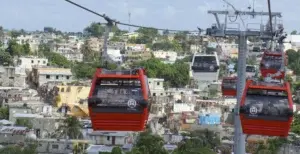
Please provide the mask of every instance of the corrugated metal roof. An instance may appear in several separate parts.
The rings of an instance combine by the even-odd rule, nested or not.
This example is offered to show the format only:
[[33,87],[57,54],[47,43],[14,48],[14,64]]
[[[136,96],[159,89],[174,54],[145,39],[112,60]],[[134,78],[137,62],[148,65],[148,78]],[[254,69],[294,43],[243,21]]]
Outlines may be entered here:
[[33,114],[19,113],[16,113],[15,112],[14,117],[18,118],[17,117],[32,118],[43,117],[43,116],[37,114]]
[[88,153],[97,152],[111,152],[114,147],[115,146],[111,146],[99,145],[91,145],[87,150]]

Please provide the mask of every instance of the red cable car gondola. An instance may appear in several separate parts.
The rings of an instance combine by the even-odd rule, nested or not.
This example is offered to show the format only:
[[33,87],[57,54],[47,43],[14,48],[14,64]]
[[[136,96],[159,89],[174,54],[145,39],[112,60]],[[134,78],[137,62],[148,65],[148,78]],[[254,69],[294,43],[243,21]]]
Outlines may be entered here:
[[143,131],[148,119],[148,115],[150,107],[149,96],[149,90],[148,81],[144,69],[139,69],[116,71],[112,71],[98,68],[95,73],[89,95],[88,103],[89,107],[90,116],[92,123],[92,127],[94,130],[111,131]]
[[[275,52],[265,51],[262,57],[260,65],[260,70],[261,74],[263,77],[267,77],[271,74],[275,74],[276,73],[281,69],[282,61],[282,53],[280,52]],[[279,76],[274,76],[273,79],[283,79],[285,75],[284,69]],[[285,65],[287,65],[287,58],[285,55],[284,59],[285,61]]]
[[236,90],[237,78],[235,77],[224,77],[222,81],[222,92],[223,96],[236,96]]
[[293,105],[291,93],[290,88],[290,84],[287,82],[283,83],[271,83],[248,80],[240,103],[240,116],[242,128],[245,134],[254,135],[279,136],[283,137],[287,137],[293,117]]

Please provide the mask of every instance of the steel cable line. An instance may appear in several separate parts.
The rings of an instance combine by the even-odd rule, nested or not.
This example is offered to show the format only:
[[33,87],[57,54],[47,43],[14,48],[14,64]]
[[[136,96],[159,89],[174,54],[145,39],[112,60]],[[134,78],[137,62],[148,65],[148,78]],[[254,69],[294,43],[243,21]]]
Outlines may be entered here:
[[67,2],[78,7],[95,15],[99,16],[103,18],[109,23],[114,23],[115,25],[119,24],[118,25],[128,26],[138,28],[143,28],[154,29],[164,31],[182,32],[198,32],[200,31],[194,30],[195,31],[183,30],[177,30],[167,29],[157,28],[145,26],[136,25],[134,24],[124,23],[110,18],[104,14],[100,14],[92,10],[85,7],[70,0],[64,0]]
[[[223,0],[223,2],[224,2],[228,5],[232,7],[235,12],[237,12],[239,11],[235,8],[233,4],[229,3],[227,0]],[[244,20],[241,16],[239,12],[237,15],[239,16],[242,22],[244,28],[246,28]]]

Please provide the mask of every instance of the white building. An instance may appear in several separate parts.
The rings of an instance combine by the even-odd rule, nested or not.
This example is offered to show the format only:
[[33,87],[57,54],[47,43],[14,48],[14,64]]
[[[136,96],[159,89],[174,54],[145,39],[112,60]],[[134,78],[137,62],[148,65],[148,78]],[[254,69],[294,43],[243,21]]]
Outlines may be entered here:
[[292,49],[298,51],[300,48],[300,35],[288,35],[285,40],[285,42],[289,42],[288,43],[284,43],[284,45],[285,51],[289,49]]
[[28,43],[30,46],[31,52],[35,52],[38,51],[38,47],[40,43],[40,42],[39,38],[38,38],[33,35],[20,35],[22,36],[18,36],[16,39],[17,43],[20,44],[24,44]]
[[111,49],[107,49],[107,55],[109,59],[109,61],[115,62],[118,63],[122,63],[123,61],[122,55],[120,51],[121,50],[116,49],[118,50]]
[[27,69],[31,71],[33,66],[47,66],[48,64],[48,59],[44,58],[30,57],[20,57],[17,61],[17,66],[23,68]]
[[134,137],[132,132],[116,132],[98,131],[94,131],[91,129],[87,129],[83,130],[83,136],[87,139],[91,140],[91,143],[99,145],[117,145],[122,146],[128,144],[133,144],[134,140]]
[[57,46],[54,50],[54,52],[58,53],[65,57],[70,61],[76,61],[81,62],[83,59],[83,55],[80,51],[80,50],[82,43],[73,43],[71,44],[57,44]]
[[151,92],[151,96],[164,96],[165,94],[164,83],[164,79],[154,78],[148,78],[148,82],[150,91]]
[[20,87],[25,88],[26,86],[26,78],[25,69],[23,69],[19,67],[4,66],[0,66],[0,88],[1,86],[8,87]]
[[177,53],[173,51],[154,51],[152,52],[155,58],[161,59],[166,63],[174,63],[176,61],[177,57]]
[[146,49],[146,45],[144,44],[126,44],[126,48],[127,50],[140,51],[145,51]]
[[180,103],[174,103],[173,106],[173,113],[177,113],[188,112],[193,112],[195,107],[195,106],[194,104]]
[[71,69],[60,68],[42,67],[34,67],[32,73],[32,79],[33,83],[34,83],[38,86],[48,82],[72,82],[73,80],[73,76],[71,70]]

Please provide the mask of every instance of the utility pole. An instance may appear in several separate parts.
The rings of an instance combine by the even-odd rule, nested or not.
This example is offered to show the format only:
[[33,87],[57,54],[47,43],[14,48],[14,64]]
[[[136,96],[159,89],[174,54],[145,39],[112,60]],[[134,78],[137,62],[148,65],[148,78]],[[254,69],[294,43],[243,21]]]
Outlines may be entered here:
[[[227,20],[225,20],[225,24],[221,24],[218,15],[228,15],[230,11],[208,11],[209,14],[213,14],[215,16],[217,24],[207,29],[207,35],[217,37],[234,36],[238,37],[239,41],[238,65],[238,72],[237,91],[237,103],[235,107],[234,114],[234,123],[235,127],[234,132],[234,154],[245,154],[245,136],[243,133],[239,116],[240,103],[245,85],[246,75],[246,69],[247,49],[247,37],[251,36],[255,36],[259,37],[263,39],[267,39],[269,40],[273,38],[273,33],[270,31],[265,29],[265,26],[261,24],[259,29],[251,29],[246,27],[242,32],[239,28],[235,29],[229,29],[227,25]],[[269,12],[258,12],[250,11],[252,12],[239,11],[235,10],[235,15],[237,16],[241,15],[258,16],[269,16]],[[271,14],[272,18],[281,17],[281,13],[275,12]]]

